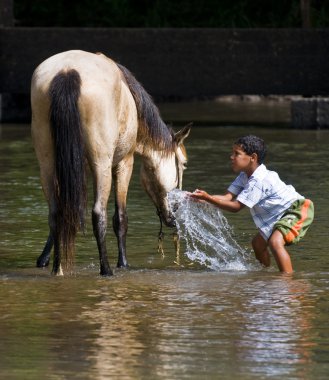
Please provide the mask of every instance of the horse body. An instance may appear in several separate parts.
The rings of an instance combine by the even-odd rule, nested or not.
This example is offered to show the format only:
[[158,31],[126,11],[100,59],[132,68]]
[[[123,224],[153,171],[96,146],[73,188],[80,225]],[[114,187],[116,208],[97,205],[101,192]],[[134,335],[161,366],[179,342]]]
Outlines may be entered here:
[[177,133],[176,138],[162,121],[154,104],[149,96],[128,70],[101,54],[94,54],[81,51],[69,51],[51,57],[39,65],[33,74],[31,88],[32,124],[32,137],[40,169],[41,182],[49,208],[49,237],[43,252],[38,260],[38,266],[48,266],[50,251],[54,245],[54,255],[53,274],[62,274],[61,264],[63,256],[69,267],[73,259],[75,234],[84,226],[84,214],[86,199],[85,161],[88,162],[93,177],[94,199],[92,214],[93,228],[98,247],[100,260],[100,271],[103,276],[113,274],[108,262],[106,247],[107,205],[112,185],[115,192],[115,212],[113,218],[113,226],[118,242],[118,267],[127,266],[126,251],[127,216],[126,211],[126,200],[129,182],[132,172],[135,152],[142,156],[141,178],[145,190],[149,194],[165,224],[173,225],[167,201],[167,193],[181,183],[182,167],[187,158],[182,142],[189,132],[189,128]]
[[[35,130],[39,136],[41,129],[50,131],[49,120],[49,87],[56,74],[73,69],[79,73],[81,80],[81,85],[79,101],[79,110],[84,130],[85,140],[89,164],[93,159],[96,163],[102,156],[102,160],[106,156],[116,164],[131,151],[135,149],[138,125],[136,108],[134,104],[134,100],[126,84],[122,79],[120,70],[114,62],[102,55],[76,51],[70,51],[55,55],[43,62],[35,71],[33,75],[31,93],[33,112],[32,134]],[[44,107],[40,107],[40,100],[44,102]],[[46,139],[50,144],[52,140]],[[42,140],[38,137],[35,141]]]

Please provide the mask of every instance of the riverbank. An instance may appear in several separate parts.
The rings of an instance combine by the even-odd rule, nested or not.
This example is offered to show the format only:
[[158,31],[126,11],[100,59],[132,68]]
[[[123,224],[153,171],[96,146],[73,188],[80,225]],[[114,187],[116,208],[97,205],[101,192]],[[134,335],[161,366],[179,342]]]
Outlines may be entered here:
[[[252,126],[305,129],[320,129],[329,128],[329,97],[315,97],[305,98],[301,96],[282,96],[272,95],[268,96],[254,95],[246,95],[240,96],[236,95],[234,96],[222,96],[211,99],[202,100],[168,101],[154,101],[159,108],[162,119],[169,125],[178,126],[193,122],[194,125],[205,126]],[[8,120],[2,120],[3,123],[30,123],[31,117],[31,112],[29,102],[25,99],[8,97],[3,99],[6,103]]]
[[174,125],[192,122],[197,125],[235,125],[278,126],[287,127],[291,126],[291,101],[298,97],[274,96],[222,96],[212,100],[181,102],[170,102],[159,103],[158,106],[162,117],[166,122]]

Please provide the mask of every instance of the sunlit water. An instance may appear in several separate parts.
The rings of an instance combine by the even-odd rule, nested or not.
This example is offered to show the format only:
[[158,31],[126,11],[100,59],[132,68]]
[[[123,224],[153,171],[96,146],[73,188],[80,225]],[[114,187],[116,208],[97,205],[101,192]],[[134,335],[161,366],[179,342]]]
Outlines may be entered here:
[[[170,229],[165,229],[164,258],[157,251],[159,224],[154,207],[139,185],[139,164],[137,160],[128,198],[129,229],[127,244],[130,267],[127,271],[115,269],[117,247],[112,230],[113,197],[109,205],[108,243],[110,262],[116,274],[110,278],[100,278],[97,249],[90,222],[91,203],[89,201],[87,234],[78,236],[74,274],[61,278],[51,277],[51,268],[35,269],[35,261],[41,251],[47,235],[47,208],[41,190],[37,165],[31,142],[28,125],[1,127],[0,154],[0,379],[41,379],[235,379],[326,380],[329,373],[329,244],[328,159],[329,131],[301,131],[252,128],[194,128],[186,143],[189,156],[189,165],[184,178],[184,190],[189,191],[200,188],[216,194],[224,192],[235,177],[228,166],[232,142],[241,135],[254,132],[264,138],[269,146],[267,164],[270,169],[278,171],[283,181],[293,184],[300,193],[312,199],[315,204],[315,222],[300,244],[290,248],[295,273],[291,276],[281,275],[273,262],[269,270],[258,266],[249,243],[256,232],[248,209],[237,214],[221,213],[216,210],[180,202],[180,212],[196,217],[197,226],[203,226],[204,234],[196,228],[197,239],[188,224],[182,234],[180,260],[178,266]],[[201,245],[195,242],[211,233],[210,240]],[[194,250],[193,243],[202,254],[198,256],[189,256]]]

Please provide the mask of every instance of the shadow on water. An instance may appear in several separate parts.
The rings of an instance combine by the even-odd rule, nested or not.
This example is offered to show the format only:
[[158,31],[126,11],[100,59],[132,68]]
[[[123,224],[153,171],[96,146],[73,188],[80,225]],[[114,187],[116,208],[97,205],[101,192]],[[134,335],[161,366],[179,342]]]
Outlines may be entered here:
[[[328,241],[327,236],[329,227],[327,193],[329,185],[327,171],[327,149],[329,141],[329,131],[302,131],[267,129],[249,127],[195,128],[186,142],[189,155],[189,167],[185,175],[184,189],[190,191],[198,187],[215,194],[224,191],[233,179],[228,160],[232,143],[240,135],[255,133],[264,138],[269,144],[268,167],[279,172],[282,179],[313,200],[316,208],[315,222],[305,239],[291,251],[295,272],[292,276],[280,275],[274,265],[268,270],[258,268],[251,253],[250,242],[255,230],[249,213],[223,214],[229,224],[231,237],[247,253],[253,267],[242,270],[217,268],[213,269],[182,254],[180,266],[175,264],[175,252],[170,229],[165,230],[165,258],[157,253],[157,237],[159,226],[154,207],[140,188],[137,163],[130,189],[128,201],[129,225],[127,248],[130,270],[116,270],[114,277],[104,279],[99,276],[97,250],[89,221],[86,236],[78,236],[75,274],[61,278],[51,277],[49,268],[42,270],[35,268],[35,262],[47,235],[47,209],[39,183],[38,170],[29,135],[29,126],[2,126],[0,145],[0,228],[1,232],[0,261],[0,377],[6,379],[66,378],[101,379],[109,378],[132,379],[267,379],[326,379],[329,372],[328,294],[329,286]],[[116,260],[116,245],[110,225],[108,239],[112,267]],[[113,213],[112,198],[109,207],[109,217]]]

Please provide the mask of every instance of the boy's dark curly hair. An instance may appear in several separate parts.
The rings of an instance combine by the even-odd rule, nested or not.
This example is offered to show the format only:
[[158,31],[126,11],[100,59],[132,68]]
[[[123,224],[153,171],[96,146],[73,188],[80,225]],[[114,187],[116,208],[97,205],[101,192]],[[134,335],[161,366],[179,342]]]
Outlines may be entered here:
[[258,157],[258,164],[262,164],[265,158],[267,150],[264,140],[256,136],[252,135],[249,135],[242,137],[235,141],[234,145],[240,145],[243,150],[246,154],[251,155],[254,153],[256,153]]

